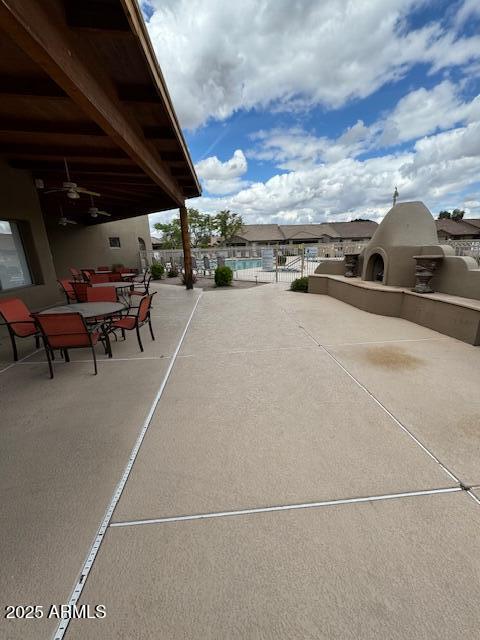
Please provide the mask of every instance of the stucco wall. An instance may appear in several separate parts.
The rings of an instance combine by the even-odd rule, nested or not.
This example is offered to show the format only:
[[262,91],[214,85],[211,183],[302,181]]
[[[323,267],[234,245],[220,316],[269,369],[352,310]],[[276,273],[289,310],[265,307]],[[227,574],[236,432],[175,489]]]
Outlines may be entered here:
[[[80,268],[97,267],[101,265],[111,266],[116,263],[121,263],[126,266],[139,268],[139,245],[138,238],[143,238],[147,251],[152,249],[147,215],[120,221],[104,223],[86,227],[78,225],[69,225],[63,227],[53,223],[48,226],[48,232],[54,264],[58,277],[69,277],[69,266]],[[109,244],[109,237],[120,237],[121,248],[112,248]]]
[[23,238],[25,251],[33,277],[36,282],[32,285],[5,290],[0,292],[0,298],[11,297],[20,297],[30,309],[35,310],[61,300],[62,298],[58,291],[54,266],[38,197],[30,173],[26,171],[13,170],[4,163],[0,163],[0,219],[11,220],[23,222],[27,230],[26,237]]

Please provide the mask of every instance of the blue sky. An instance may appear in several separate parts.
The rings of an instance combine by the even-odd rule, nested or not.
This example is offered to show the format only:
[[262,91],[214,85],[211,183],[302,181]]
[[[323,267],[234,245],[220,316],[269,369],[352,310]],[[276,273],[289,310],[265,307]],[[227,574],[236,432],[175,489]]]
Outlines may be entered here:
[[[435,215],[442,208],[464,207],[468,217],[480,217],[480,2],[476,0],[332,0],[245,0],[235,4],[217,0],[151,0],[142,3],[146,23],[203,187],[203,197],[189,201],[189,205],[211,213],[226,207],[241,214],[247,223],[286,223],[346,220],[361,216],[379,220],[388,210],[393,190],[397,184],[401,200],[423,200]],[[175,211],[151,215],[151,222],[169,219]]]

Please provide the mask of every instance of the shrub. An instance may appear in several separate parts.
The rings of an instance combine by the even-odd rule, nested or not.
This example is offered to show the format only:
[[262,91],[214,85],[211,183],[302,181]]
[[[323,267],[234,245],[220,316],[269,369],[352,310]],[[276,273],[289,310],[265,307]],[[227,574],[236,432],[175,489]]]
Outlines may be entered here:
[[308,277],[302,277],[294,280],[291,284],[290,289],[291,291],[308,292]]
[[231,268],[227,266],[220,266],[215,269],[215,273],[214,277],[216,286],[230,286],[233,278],[233,272]]
[[151,275],[154,280],[159,280],[163,277],[165,270],[165,268],[163,264],[158,262],[153,262],[150,268]]
[[[194,285],[197,281],[197,277],[195,273],[192,273],[192,282]],[[185,273],[183,273],[182,276],[182,284],[185,285],[186,285]]]
[[167,277],[171,278],[175,278],[179,276],[179,272],[177,267],[176,265],[172,265],[170,269],[167,273]]

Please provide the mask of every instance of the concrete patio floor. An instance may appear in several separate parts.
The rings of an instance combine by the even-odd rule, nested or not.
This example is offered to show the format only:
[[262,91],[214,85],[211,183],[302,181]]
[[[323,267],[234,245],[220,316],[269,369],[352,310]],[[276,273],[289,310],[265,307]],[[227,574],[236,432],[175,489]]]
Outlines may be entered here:
[[[22,345],[22,362],[10,367],[8,345],[0,345],[2,410],[0,466],[2,544],[0,570],[3,604],[66,604],[83,571],[77,604],[106,605],[105,619],[72,620],[65,632],[57,633],[58,619],[1,620],[0,638],[45,639],[265,639],[478,638],[480,586],[480,350],[401,319],[371,315],[329,297],[290,293],[282,283],[233,291],[187,292],[178,287],[158,285],[153,316],[155,343],[145,330],[145,352],[140,354],[134,335],[113,345],[114,358],[108,361],[99,349],[99,375],[94,377],[87,351],[72,352],[71,364],[56,363],[56,378],[50,382],[44,357],[28,341]],[[84,572],[84,564],[102,521],[108,525],[99,545]]]

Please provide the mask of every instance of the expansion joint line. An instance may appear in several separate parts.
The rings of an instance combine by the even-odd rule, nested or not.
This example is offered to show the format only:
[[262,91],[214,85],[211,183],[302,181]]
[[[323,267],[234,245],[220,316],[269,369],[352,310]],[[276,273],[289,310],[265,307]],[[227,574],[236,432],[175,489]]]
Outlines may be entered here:
[[[153,401],[130,455],[126,466],[114,492],[81,571],[77,582],[71,594],[68,604],[72,607],[78,602],[91,569],[94,563],[114,511],[121,496],[145,436],[151,424],[153,416],[159,403],[177,358],[179,352],[199,302],[203,293],[199,293],[174,353],[171,358],[169,366]],[[67,630],[70,619],[62,619],[53,635],[52,640],[62,640]]]

